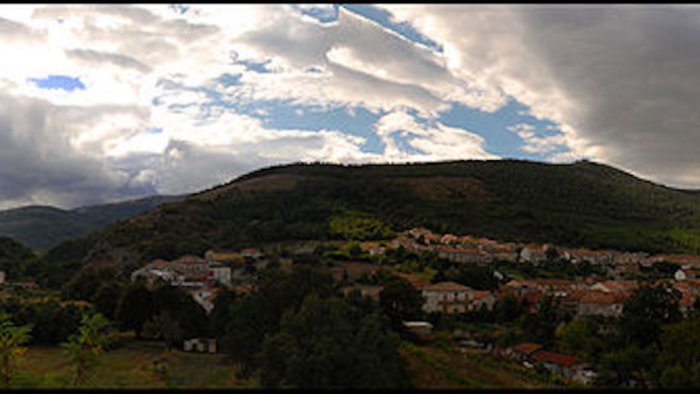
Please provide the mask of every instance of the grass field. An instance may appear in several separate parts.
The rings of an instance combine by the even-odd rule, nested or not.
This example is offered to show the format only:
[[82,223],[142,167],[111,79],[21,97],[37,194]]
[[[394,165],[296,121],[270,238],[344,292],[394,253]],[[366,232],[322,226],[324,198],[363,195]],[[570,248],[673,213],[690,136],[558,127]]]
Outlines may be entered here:
[[[217,355],[189,353],[174,350],[170,353],[166,353],[162,344],[158,342],[133,341],[118,349],[105,353],[102,358],[101,365],[97,367],[90,381],[83,386],[87,388],[147,389],[160,388],[215,388],[252,387],[253,383],[239,381],[236,377],[237,365],[226,362],[223,355]],[[24,361],[14,379],[12,386],[18,388],[72,388],[72,369],[63,349],[56,347],[33,347],[28,350]],[[154,367],[155,360],[161,360],[160,365],[164,366],[165,371],[159,374]]]
[[[203,388],[252,388],[259,387],[255,380],[242,381],[236,377],[237,365],[226,361],[223,354],[214,355],[182,352],[177,350],[167,353],[161,342],[129,341],[123,347],[104,353],[98,366],[83,388],[116,389]],[[561,387],[516,364],[494,360],[477,352],[461,353],[456,349],[433,345],[419,346],[404,341],[400,349],[401,355],[407,362],[413,385],[416,389],[454,389],[525,388],[529,389]],[[28,349],[23,363],[14,377],[12,387],[32,389],[73,388],[73,371],[63,349],[59,347],[33,347]],[[154,362],[163,367],[159,373]]]
[[418,346],[404,342],[400,349],[401,354],[407,362],[416,389],[509,389],[517,388],[532,389],[542,388],[547,389],[562,387],[551,383],[520,366],[504,361],[491,360],[488,356],[473,352],[463,354],[453,349],[444,349],[437,346]]

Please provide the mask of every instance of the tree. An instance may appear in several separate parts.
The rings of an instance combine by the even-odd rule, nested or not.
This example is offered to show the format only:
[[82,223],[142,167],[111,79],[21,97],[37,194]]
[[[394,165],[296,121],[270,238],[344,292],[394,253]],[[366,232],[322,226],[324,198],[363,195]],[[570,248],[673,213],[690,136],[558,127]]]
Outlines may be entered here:
[[120,323],[122,329],[129,330],[134,330],[137,338],[141,338],[141,331],[144,324],[151,316],[153,312],[153,295],[143,284],[137,283],[128,287],[118,304],[116,312],[116,318]]
[[62,344],[69,358],[74,365],[75,369],[74,385],[78,386],[86,382],[90,374],[99,363],[99,357],[103,352],[106,345],[108,345],[110,338],[107,334],[109,323],[104,316],[99,313],[83,315],[78,332],[70,337],[67,342]]
[[3,384],[5,388],[9,388],[11,380],[17,366],[21,363],[26,349],[21,346],[30,340],[31,325],[17,326],[10,320],[10,315],[4,312],[0,312],[0,372],[2,376]]
[[633,379],[644,380],[644,373],[653,366],[655,353],[651,347],[641,348],[633,344],[633,345],[606,353],[601,356],[600,369],[601,374],[600,378],[609,384],[618,385],[626,385]]
[[502,323],[510,323],[514,321],[522,314],[524,309],[522,303],[514,296],[509,294],[504,297],[500,298],[496,303],[494,307],[495,317],[497,322]]
[[324,388],[399,388],[405,386],[406,376],[404,364],[396,349],[398,341],[388,328],[387,322],[378,314],[369,314],[358,320],[351,318],[358,312],[344,299],[333,297],[324,299],[312,293],[306,298],[298,311],[286,313],[279,332],[265,340],[260,354],[261,382],[267,387]]
[[399,331],[402,327],[403,320],[412,320],[421,318],[423,316],[422,307],[424,300],[420,292],[416,289],[408,282],[400,278],[394,277],[384,283],[384,286],[380,294],[380,305],[385,314],[390,318],[393,327]]
[[168,311],[164,311],[153,318],[155,325],[161,334],[165,344],[166,350],[168,352],[172,351],[173,346],[182,341],[184,332],[178,321],[174,319]]
[[661,348],[660,336],[662,331],[662,325],[677,322],[682,318],[678,306],[678,302],[675,298],[666,288],[661,286],[651,287],[644,286],[639,288],[625,304],[620,321],[620,331],[624,342],[628,344],[636,344],[643,347],[654,344]]
[[581,356],[586,359],[591,359],[596,357],[603,349],[604,343],[598,334],[598,326],[590,319],[585,318],[572,321],[564,325],[559,326],[556,330],[556,336],[561,349],[566,352]]
[[538,305],[536,315],[526,314],[522,321],[522,331],[527,335],[530,340],[546,345],[552,342],[555,336],[555,331],[561,319],[558,313],[556,304],[552,296],[547,293],[542,299]]
[[656,367],[658,382],[661,387],[697,387],[700,383],[700,355],[697,350],[700,346],[700,318],[696,317],[676,323],[664,326],[661,338],[662,350],[657,360]]

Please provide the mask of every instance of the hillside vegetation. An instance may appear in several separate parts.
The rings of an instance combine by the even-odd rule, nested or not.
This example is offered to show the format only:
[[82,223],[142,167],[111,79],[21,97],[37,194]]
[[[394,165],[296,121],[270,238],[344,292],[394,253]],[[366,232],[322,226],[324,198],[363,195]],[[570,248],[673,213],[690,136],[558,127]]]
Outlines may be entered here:
[[230,183],[193,195],[181,202],[169,203],[108,227],[77,242],[77,247],[60,246],[50,252],[51,260],[66,264],[66,260],[112,265],[132,269],[154,258],[174,258],[187,253],[201,254],[209,248],[228,249],[288,240],[326,239],[345,239],[349,236],[359,239],[385,238],[395,232],[422,225],[440,233],[469,234],[503,240],[667,253],[700,253],[700,199],[697,194],[661,186],[607,166],[586,161],[569,164],[550,164],[512,160],[462,161],[417,164],[345,166],[322,164],[298,164],[263,169],[243,176]]
[[10,237],[28,246],[36,251],[45,251],[69,239],[85,236],[123,218],[127,218],[153,208],[161,203],[179,200],[182,197],[170,196],[156,196],[118,203],[91,206],[70,210],[64,210],[47,206],[32,206],[0,211],[0,236]]

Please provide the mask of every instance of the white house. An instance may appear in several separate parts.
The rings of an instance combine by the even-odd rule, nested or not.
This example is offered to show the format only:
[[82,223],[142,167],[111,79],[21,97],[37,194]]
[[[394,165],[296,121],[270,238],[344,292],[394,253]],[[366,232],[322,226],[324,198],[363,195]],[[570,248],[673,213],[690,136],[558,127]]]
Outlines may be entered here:
[[674,279],[679,281],[691,279],[695,279],[693,274],[690,270],[686,269],[678,269],[674,274]]
[[207,315],[211,313],[214,308],[214,299],[216,296],[213,289],[209,288],[201,288],[190,291],[190,293],[195,301],[204,309]]
[[211,263],[209,266],[210,273],[209,278],[222,284],[227,286],[231,286],[232,273],[231,268],[220,264]]
[[437,312],[450,314],[459,313],[465,313],[468,309],[470,300],[474,290],[469,287],[453,282],[442,282],[427,286],[422,289],[422,294],[425,301],[422,308],[426,313]]

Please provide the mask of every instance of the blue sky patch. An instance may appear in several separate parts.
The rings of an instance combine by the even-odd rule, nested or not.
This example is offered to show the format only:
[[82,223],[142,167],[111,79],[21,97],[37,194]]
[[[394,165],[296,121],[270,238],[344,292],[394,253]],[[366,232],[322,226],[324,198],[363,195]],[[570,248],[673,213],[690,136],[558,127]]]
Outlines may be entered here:
[[534,160],[544,160],[553,153],[559,153],[560,149],[553,150],[545,154],[526,152],[522,150],[526,143],[516,132],[508,129],[519,124],[528,124],[534,126],[534,132],[539,136],[549,136],[561,134],[555,123],[551,121],[537,119],[529,114],[529,107],[511,98],[505,106],[492,113],[482,111],[455,102],[449,110],[441,114],[438,120],[445,125],[452,127],[464,128],[484,138],[484,147],[486,151],[505,158],[520,158]]
[[418,137],[415,133],[402,131],[395,131],[391,133],[390,132],[389,137],[393,139],[399,149],[404,152],[411,154],[417,154],[421,155],[426,153],[411,145],[411,141],[417,137]]
[[367,140],[360,148],[362,152],[380,153],[384,152],[385,144],[376,134],[373,128],[374,125],[382,115],[373,113],[364,108],[356,108],[352,114],[344,107],[331,107],[331,108],[293,104],[282,100],[269,100],[241,105],[235,105],[237,112],[261,119],[265,127],[281,130],[308,130],[312,131],[335,130],[351,135],[363,137]]
[[405,22],[397,23],[392,20],[390,12],[368,4],[341,4],[345,9],[369,19],[402,36],[410,40],[424,45],[438,52],[442,53],[443,49],[441,45],[423,35],[413,28],[410,23]]
[[50,75],[45,78],[29,78],[28,80],[33,83],[38,87],[44,89],[59,89],[71,92],[77,89],[80,90],[85,90],[85,85],[81,82],[79,78],[61,75]]
[[317,20],[322,23],[328,23],[336,21],[338,18],[338,11],[339,5],[334,3],[332,8],[324,7],[301,7],[297,5],[292,6],[303,14],[311,17]]

